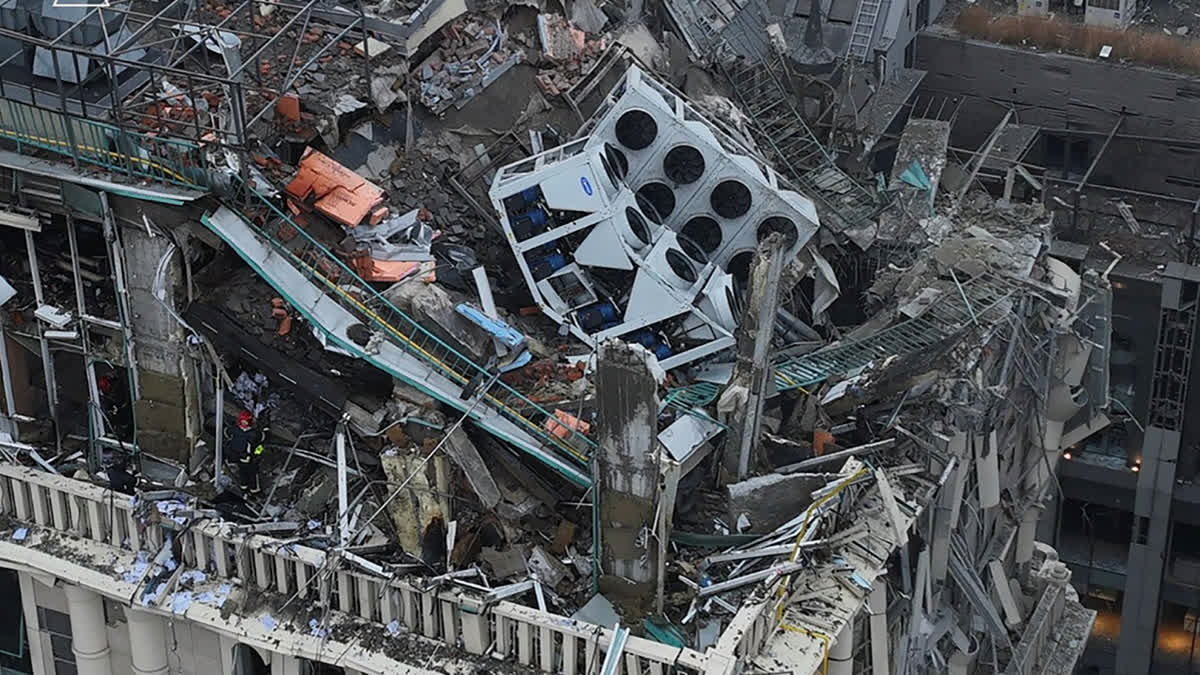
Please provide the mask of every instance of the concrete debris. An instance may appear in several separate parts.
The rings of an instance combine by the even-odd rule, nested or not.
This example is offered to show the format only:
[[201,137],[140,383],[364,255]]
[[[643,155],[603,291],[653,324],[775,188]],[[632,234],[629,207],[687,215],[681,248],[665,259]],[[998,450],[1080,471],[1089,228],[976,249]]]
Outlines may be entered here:
[[446,440],[446,450],[452,461],[459,466],[485,510],[493,510],[501,500],[502,496],[486,464],[461,427],[450,432]]
[[556,557],[550,554],[542,546],[536,546],[530,551],[527,563],[530,571],[536,574],[540,580],[551,588],[555,588],[572,576],[570,570]]
[[[733,672],[841,673],[862,650],[875,671],[1072,673],[1084,658],[1095,617],[1072,587],[1068,535],[1081,490],[1057,489],[1082,471],[1131,511],[1136,538],[1155,561],[1170,538],[1173,498],[1131,499],[1200,475],[1186,415],[1200,278],[1186,224],[1199,222],[1185,175],[1160,199],[1127,143],[1153,147],[1156,98],[1088,101],[1087,58],[1068,63],[1082,113],[1123,109],[1109,128],[1089,117],[1064,134],[1031,103],[989,131],[974,101],[1030,96],[1011,86],[943,101],[942,88],[985,82],[933,73],[944,26],[905,36],[899,4],[842,15],[812,3],[384,1],[365,5],[238,8],[208,1],[179,16],[111,28],[131,49],[116,83],[84,77],[106,61],[87,21],[61,39],[89,57],[60,76],[81,86],[37,93],[41,113],[64,96],[115,104],[103,152],[18,113],[1,120],[18,198],[0,214],[0,259],[0,470],[0,541],[69,583],[22,596],[26,612],[65,592],[76,625],[74,590],[99,577],[121,588],[97,590],[126,610],[148,609],[294,655],[318,638],[348,671],[476,671],[489,656],[546,669],[535,655],[565,631],[606,648],[605,667]],[[1129,616],[1158,616],[1163,636],[1181,621],[1134,583],[1096,600]],[[8,64],[36,84],[67,64],[48,33]],[[1117,670],[1149,673],[1155,642],[1126,620]],[[1,53],[22,34],[0,2]],[[1153,30],[1185,35],[1191,19],[1165,14]],[[1186,555],[1168,571],[1179,580],[1199,576]],[[148,88],[135,56],[161,60]],[[1063,529],[1064,557],[1036,537]],[[1004,55],[1024,64],[1030,49],[1011,39]],[[69,104],[70,136],[90,129]],[[955,49],[985,49],[984,41],[955,39]],[[1154,587],[1153,565],[1130,566]],[[55,7],[55,22],[84,15]]]
[[743,516],[748,518],[752,526],[751,532],[762,533],[773,531],[812,503],[811,495],[814,490],[827,484],[829,480],[828,474],[794,474],[788,475],[771,474],[751,478],[727,486],[730,521],[736,522]]
[[442,45],[426,58],[416,69],[419,91],[418,100],[436,114],[444,114],[451,106],[460,109],[524,58],[523,51],[507,45],[507,36],[499,24],[485,17],[468,15],[443,28]]
[[487,363],[492,344],[487,333],[460,315],[456,309],[457,304],[449,291],[439,285],[422,283],[414,280],[398,284],[387,291],[384,295],[401,309],[409,312],[430,331],[476,362]]

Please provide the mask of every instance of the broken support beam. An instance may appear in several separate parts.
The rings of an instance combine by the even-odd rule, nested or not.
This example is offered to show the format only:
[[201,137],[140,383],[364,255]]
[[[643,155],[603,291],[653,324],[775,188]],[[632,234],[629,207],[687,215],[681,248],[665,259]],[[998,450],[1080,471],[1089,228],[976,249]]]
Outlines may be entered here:
[[889,438],[812,458],[778,468],[775,472],[785,474],[794,473],[839,460],[890,448],[895,445],[896,438]]
[[770,568],[706,586],[701,588],[698,592],[698,597],[706,597],[756,583],[773,577],[790,574],[804,568],[808,564],[804,562],[790,562],[774,566]]
[[[737,448],[736,465],[732,456],[726,455],[725,468],[739,480],[745,479],[750,473],[751,455],[759,444],[763,406],[773,382],[774,375],[769,356],[784,267],[784,238],[776,233],[769,236],[759,245],[751,277],[750,299],[738,333],[738,357],[729,386],[722,398],[741,399],[741,410],[736,410],[737,417],[736,430]],[[745,397],[735,395],[740,388],[744,388]]]

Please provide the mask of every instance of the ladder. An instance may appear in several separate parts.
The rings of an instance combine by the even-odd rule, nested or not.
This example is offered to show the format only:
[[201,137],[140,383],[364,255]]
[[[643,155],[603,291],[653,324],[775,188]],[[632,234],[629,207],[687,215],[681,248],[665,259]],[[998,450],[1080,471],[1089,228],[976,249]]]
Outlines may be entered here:
[[775,73],[787,73],[783,55],[769,49],[772,56],[770,62],[757,62],[742,58],[735,62],[721,62],[721,68],[752,123],[751,132],[760,148],[768,151],[777,169],[792,180],[806,195],[814,200],[823,223],[837,232],[873,220],[886,205],[876,192],[857,183],[839,167],[812,131],[792,102],[793,95]]
[[866,61],[870,51],[877,21],[881,11],[882,0],[861,0],[857,10],[848,46],[848,54],[850,58],[860,61]]

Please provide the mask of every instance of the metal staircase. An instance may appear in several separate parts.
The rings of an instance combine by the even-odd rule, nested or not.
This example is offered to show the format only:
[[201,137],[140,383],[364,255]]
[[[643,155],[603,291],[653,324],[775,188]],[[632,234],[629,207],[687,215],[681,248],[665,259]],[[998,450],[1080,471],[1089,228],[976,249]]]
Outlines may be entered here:
[[[551,414],[499,380],[496,374],[468,359],[403,313],[271,202],[247,187],[254,202],[246,209],[247,217],[224,207],[202,219],[206,226],[224,240],[298,311],[336,345],[454,408],[469,414],[477,424],[525,452],[581,488],[592,484],[586,466],[595,444],[585,436],[571,430],[564,436],[551,433],[542,426]],[[385,338],[368,348],[352,338],[350,328],[360,325]]]
[[[893,356],[904,357],[930,348],[972,324],[984,327],[992,326],[1007,315],[1010,306],[1004,301],[1013,295],[1019,282],[990,274],[983,274],[963,283],[960,292],[957,287],[951,287],[938,302],[919,315],[859,340],[830,346],[815,352],[782,361],[774,365],[776,392],[807,388],[833,376],[851,373],[872,363]],[[671,390],[665,400],[667,404],[683,409],[708,405],[717,397],[723,386],[706,381]]]
[[860,0],[856,14],[848,46],[848,57],[860,61],[866,61],[869,55],[877,22],[883,5],[883,0]]
[[719,64],[751,122],[751,131],[758,146],[768,153],[775,166],[795,183],[804,193],[815,201],[823,223],[837,231],[873,220],[886,205],[881,195],[857,183],[838,166],[807,124],[793,103],[794,95],[779,77],[788,73],[783,55],[772,49],[767,49],[771,55],[767,62],[744,59]]
[[1179,279],[1179,297],[1176,308],[1162,307],[1160,315],[1159,330],[1155,353],[1150,401],[1149,425],[1172,431],[1181,431],[1187,414],[1188,382],[1191,375],[1191,359],[1198,314],[1200,314],[1200,285],[1194,279]]

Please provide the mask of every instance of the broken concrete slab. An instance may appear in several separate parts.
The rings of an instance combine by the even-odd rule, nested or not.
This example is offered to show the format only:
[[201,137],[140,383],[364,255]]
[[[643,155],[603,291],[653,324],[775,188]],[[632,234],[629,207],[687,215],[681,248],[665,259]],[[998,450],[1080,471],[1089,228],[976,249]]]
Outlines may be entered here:
[[745,514],[750,521],[752,534],[769,532],[792,519],[812,502],[811,493],[827,484],[834,476],[823,474],[798,474],[786,475],[772,474],[754,477],[727,486],[730,522],[737,522],[739,516]]
[[383,113],[395,103],[407,101],[407,95],[402,91],[396,91],[395,86],[400,79],[395,76],[376,76],[371,79],[371,95],[378,111]]
[[590,598],[588,602],[570,617],[575,620],[587,622],[596,625],[609,627],[619,622],[620,618],[613,604],[604,595],[597,593]]
[[556,557],[549,553],[542,546],[537,546],[529,553],[528,566],[530,571],[537,574],[539,579],[552,588],[556,587],[571,575],[570,570]]
[[591,34],[601,33],[608,22],[608,16],[591,0],[572,0],[569,9],[569,18],[570,22],[585,32]]
[[461,316],[456,309],[457,303],[446,290],[439,286],[410,280],[396,285],[384,292],[386,298],[402,309],[411,313],[416,320],[440,338],[447,341],[464,355],[477,362],[486,363],[493,350],[491,340],[487,333]]
[[524,553],[519,548],[511,547],[502,551],[488,547],[483,547],[480,553],[480,558],[491,567],[493,575],[499,579],[507,579],[525,574],[527,570]]
[[484,509],[493,510],[501,500],[502,495],[490,471],[474,445],[460,426],[452,430],[446,437],[445,449],[450,458],[461,468],[468,482],[480,500]]
[[354,51],[360,56],[365,56],[376,57],[382,55],[391,49],[391,45],[371,37],[367,37],[366,41],[361,41],[354,45]]
[[392,398],[409,403],[426,410],[436,410],[440,403],[433,397],[398,379],[393,379],[393,383]]
[[295,508],[308,517],[312,517],[323,514],[335,497],[337,489],[336,475],[332,469],[323,467],[320,474],[309,480],[302,490],[300,496],[295,502]]

